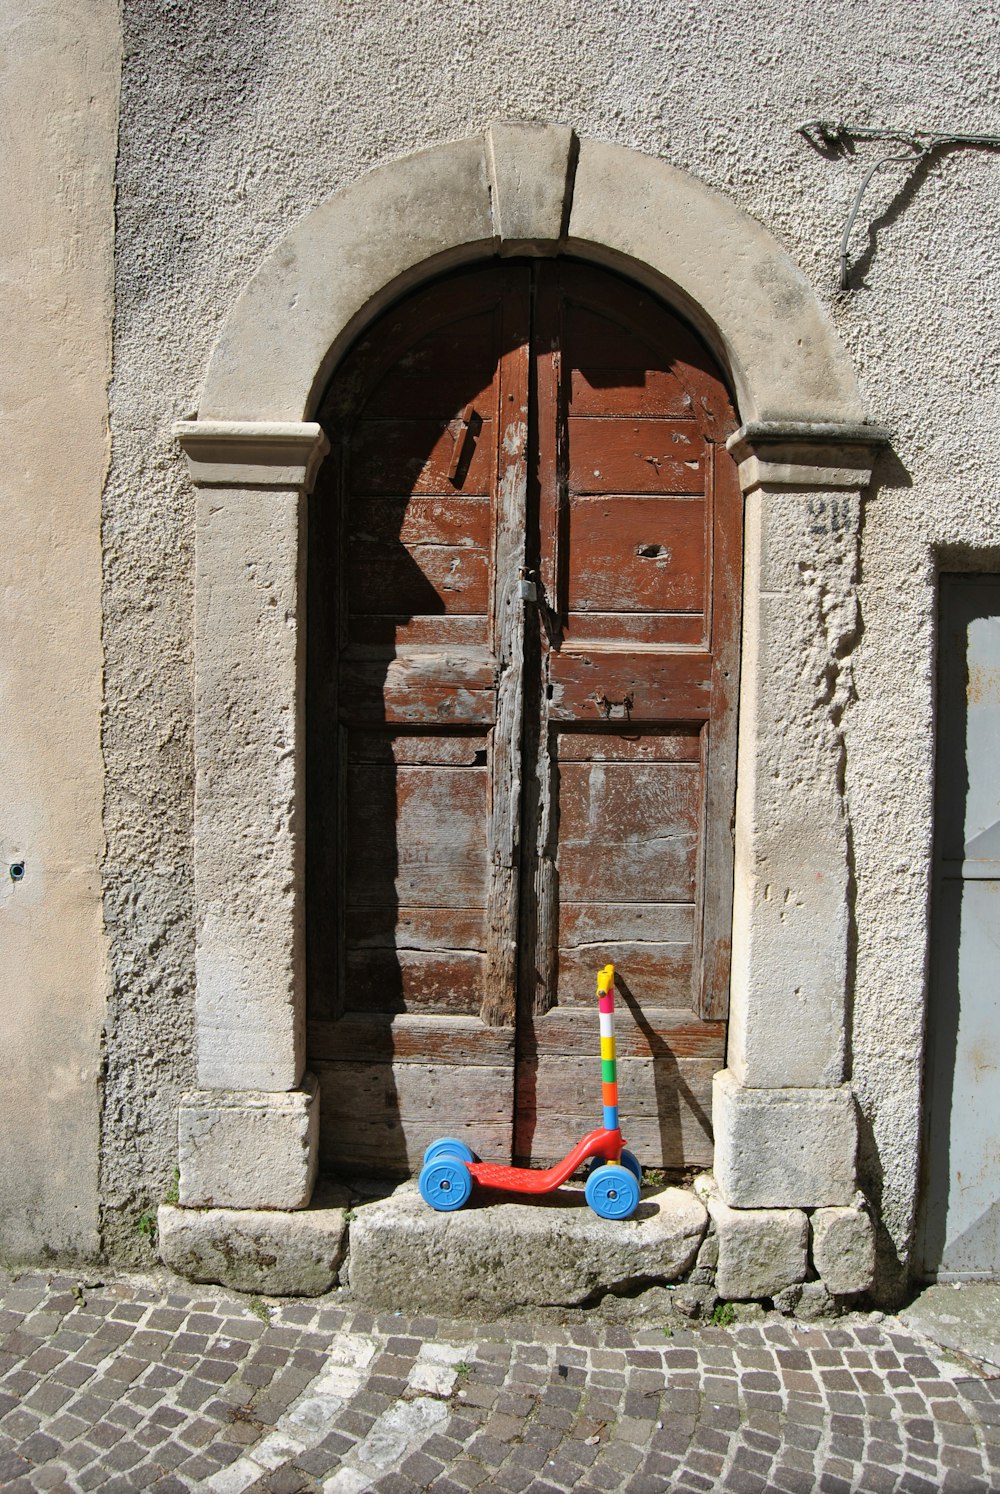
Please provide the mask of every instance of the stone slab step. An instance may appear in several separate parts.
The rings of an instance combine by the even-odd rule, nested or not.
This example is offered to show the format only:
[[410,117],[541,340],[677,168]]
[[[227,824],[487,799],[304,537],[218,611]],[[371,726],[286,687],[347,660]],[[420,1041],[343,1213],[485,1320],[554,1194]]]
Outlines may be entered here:
[[349,1196],[344,1188],[321,1187],[311,1207],[298,1211],[179,1207],[161,1203],[158,1212],[158,1249],[163,1263],[191,1282],[218,1283],[235,1290],[272,1296],[316,1296],[336,1285],[347,1244]]
[[628,1221],[601,1220],[585,1205],[582,1190],[564,1189],[554,1196],[530,1202],[474,1200],[455,1213],[435,1213],[421,1199],[414,1181],[400,1186],[391,1196],[358,1207],[349,1234],[349,1281],[353,1298],[375,1309],[417,1311],[454,1317],[479,1312],[501,1313],[532,1306],[584,1304],[609,1292],[678,1280],[690,1269],[707,1226],[707,1209],[693,1193],[672,1187],[643,1198],[636,1216]]

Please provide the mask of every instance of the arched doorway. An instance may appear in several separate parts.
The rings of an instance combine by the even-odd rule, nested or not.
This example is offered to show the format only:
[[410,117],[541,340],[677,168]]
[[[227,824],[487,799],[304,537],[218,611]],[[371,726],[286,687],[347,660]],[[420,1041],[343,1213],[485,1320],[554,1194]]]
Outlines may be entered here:
[[[316,1075],[307,1072],[304,829],[323,809],[305,805],[304,735],[306,680],[303,591],[307,506],[328,440],[314,417],[334,371],[377,316],[443,269],[521,253],[561,262],[564,253],[619,271],[684,311],[725,367],[744,423],[726,444],[738,467],[745,517],[745,579],[728,1065],[713,1081],[714,1177],[727,1205],[750,1210],[843,1207],[855,1200],[858,1120],[853,1086],[847,1078],[852,878],[841,709],[854,635],[860,502],[885,433],[868,424],[850,361],[807,280],[763,227],[699,181],[665,162],[557,126],[504,124],[385,164],[322,201],[277,242],[230,309],[211,355],[196,418],[174,426],[196,489],[194,695],[197,1087],[179,1102],[180,1204],[269,1211],[304,1208],[312,1193],[320,1141]],[[327,1163],[400,1165],[400,1096],[407,1146],[458,1117],[484,1124],[483,1087],[469,1065],[508,1074],[512,1116],[516,1032],[466,1015],[352,1012],[333,961],[315,981],[309,1058],[323,1072]],[[634,1072],[661,1085],[645,1112],[639,1085],[626,1092],[628,1116],[683,1137],[685,1158],[707,1150],[706,1078],[722,1051],[722,1027],[699,1016],[689,997],[682,1007],[638,1006],[674,1017],[636,1040]],[[337,716],[331,701],[337,675],[313,676],[311,727],[331,774],[337,771]],[[386,1113],[362,1149],[354,1118]],[[432,1063],[419,1045],[421,1022],[440,1039]],[[543,1069],[574,1056],[539,1054],[536,1093],[543,1091]],[[590,1080],[580,1079],[578,1105],[592,1119]],[[709,814],[707,823],[726,845],[726,815]],[[650,1068],[651,1032],[661,1061]]]
[[606,271],[562,259],[492,262],[427,285],[383,314],[343,360],[317,415],[332,445],[309,505],[307,895],[310,1066],[320,1076],[323,1167],[410,1172],[434,1135],[456,1134],[493,1159],[552,1161],[594,1123],[599,1100],[593,991],[596,968],[612,959],[620,971],[619,1055],[626,1130],[644,1164],[673,1168],[711,1163],[711,1074],[723,1065],[729,957],[743,507],[735,464],[724,444],[738,424],[718,368],[693,331],[647,292]]

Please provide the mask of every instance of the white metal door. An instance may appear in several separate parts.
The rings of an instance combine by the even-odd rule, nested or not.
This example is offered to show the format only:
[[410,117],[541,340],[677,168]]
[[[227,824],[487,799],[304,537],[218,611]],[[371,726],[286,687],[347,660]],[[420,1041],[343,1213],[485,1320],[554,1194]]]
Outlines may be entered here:
[[1000,576],[949,575],[941,577],[935,873],[927,1047],[924,1187],[918,1245],[924,1275],[945,1279],[1000,1278]]

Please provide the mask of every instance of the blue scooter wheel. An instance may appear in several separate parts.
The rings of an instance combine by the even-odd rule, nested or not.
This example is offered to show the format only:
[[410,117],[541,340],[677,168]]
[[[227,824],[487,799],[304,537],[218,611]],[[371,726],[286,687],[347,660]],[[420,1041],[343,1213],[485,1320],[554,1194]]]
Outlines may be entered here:
[[628,1168],[635,1178],[641,1184],[641,1165],[634,1153],[627,1149],[623,1149],[620,1160],[623,1165]]
[[[641,1185],[641,1165],[634,1153],[627,1149],[622,1150],[620,1161],[629,1170]],[[606,1165],[598,1158],[593,1158],[586,1174],[587,1179],[600,1165]]]
[[585,1195],[587,1203],[600,1218],[621,1220],[629,1218],[635,1211],[640,1199],[640,1189],[638,1181],[629,1167],[605,1164],[594,1170],[586,1182]]
[[477,1160],[476,1156],[464,1142],[450,1138],[440,1138],[432,1143],[424,1153],[422,1166],[425,1166],[439,1157],[447,1155],[458,1157],[467,1162],[473,1162]]
[[425,1202],[437,1211],[448,1212],[461,1208],[468,1199],[472,1189],[472,1178],[464,1162],[456,1157],[444,1155],[422,1167],[418,1182],[419,1191]]

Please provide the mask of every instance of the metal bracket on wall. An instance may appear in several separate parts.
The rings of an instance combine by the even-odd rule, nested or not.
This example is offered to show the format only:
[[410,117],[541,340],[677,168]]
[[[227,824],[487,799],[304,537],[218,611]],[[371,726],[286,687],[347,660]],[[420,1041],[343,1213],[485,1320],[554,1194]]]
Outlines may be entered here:
[[956,147],[1000,149],[1000,135],[977,134],[883,127],[852,126],[841,122],[810,120],[797,126],[797,130],[819,151],[830,159],[852,156],[858,141],[872,141],[892,145],[893,149],[880,157],[866,170],[855,193],[840,241],[840,290],[850,291],[850,268],[848,259],[850,238],[864,196],[875,175],[887,166],[902,163],[918,163],[928,160],[934,153]]

